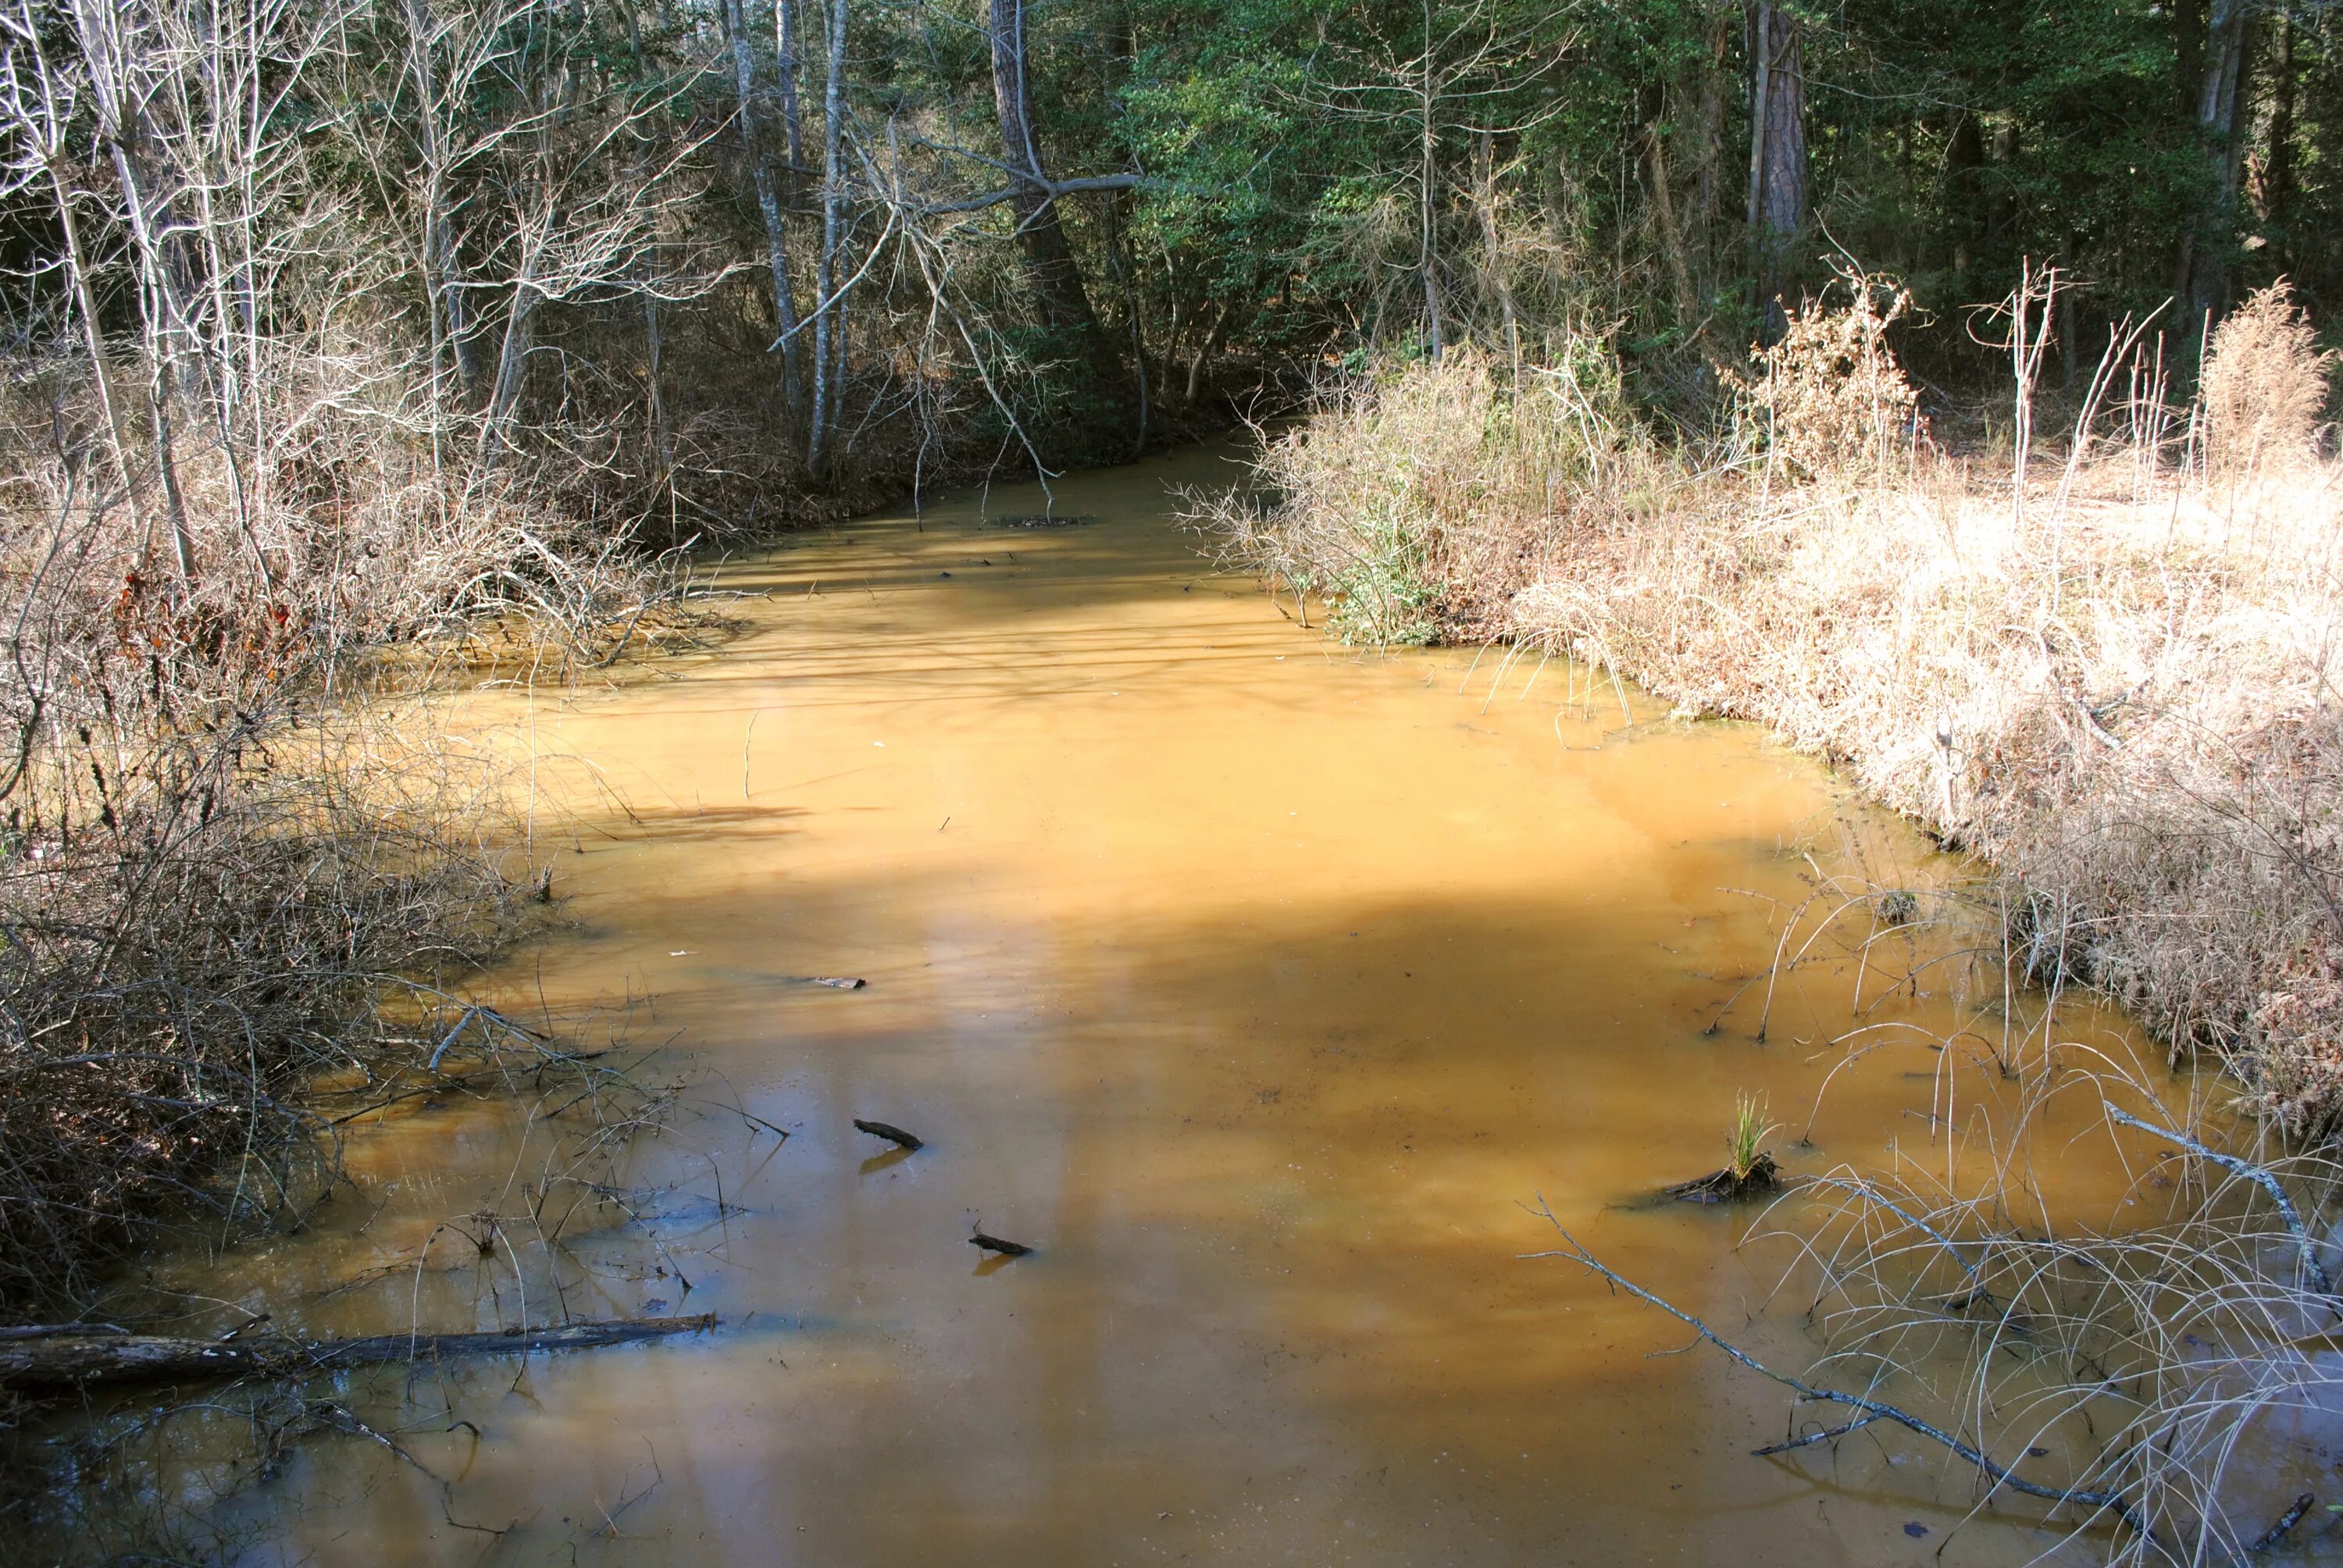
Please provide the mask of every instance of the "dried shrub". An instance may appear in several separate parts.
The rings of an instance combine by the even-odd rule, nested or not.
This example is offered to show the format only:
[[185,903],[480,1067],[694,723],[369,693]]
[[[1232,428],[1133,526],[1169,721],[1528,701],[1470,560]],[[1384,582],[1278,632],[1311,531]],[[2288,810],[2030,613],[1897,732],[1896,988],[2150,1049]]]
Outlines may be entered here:
[[2328,395],[2327,375],[2337,356],[2320,352],[2309,317],[2293,300],[2289,285],[2282,280],[2254,294],[2223,321],[2212,335],[2200,381],[2204,444],[2208,467],[2217,476],[2234,477],[2296,464],[2311,457]]
[[1810,477],[1875,468],[1909,451],[1917,404],[1916,396],[1887,341],[1889,331],[1911,309],[1911,296],[1899,286],[1856,274],[1845,279],[1850,304],[1834,309],[1825,298],[1808,298],[1788,322],[1778,342],[1755,350],[1755,374],[1750,378],[1728,372],[1727,383],[1740,399],[1742,416],[1767,449],[1800,476]]
[[598,530],[551,504],[526,469],[443,476],[427,437],[397,417],[396,351],[320,338],[307,356],[278,345],[276,378],[257,405],[282,439],[272,471],[233,468],[216,447],[178,452],[168,490],[152,449],[126,453],[133,487],[107,487],[93,389],[63,360],[18,380],[0,425],[0,1318],[76,1308],[97,1296],[126,1251],[193,1212],[224,1228],[297,1219],[332,1164],[301,1089],[318,1071],[378,1071],[415,1050],[468,970],[529,924],[531,879],[506,856],[500,778],[479,750],[437,744],[429,708],[412,695],[377,707],[382,687],[428,688],[437,670],[472,672],[470,644],[498,628],[508,667],[553,678],[609,656],[621,626],[639,648],[645,618],[669,613],[675,583],[622,529]]
[[2257,1039],[2253,1097],[2258,1108],[2293,1137],[2307,1141],[2328,1136],[2343,1124],[2343,971],[2331,941],[2314,944],[2268,980],[2250,1019]]
[[529,904],[488,838],[499,818],[485,778],[416,744],[411,715],[397,731],[344,722],[298,734],[277,709],[186,746],[107,747],[108,758],[135,758],[100,787],[95,745],[70,752],[89,769],[87,789],[45,779],[38,810],[13,812],[0,885],[7,942],[0,965],[0,1311],[74,1309],[99,1296],[120,1256],[163,1225],[199,1215],[226,1231],[297,1221],[330,1176],[332,1151],[299,1094],[303,1080],[324,1070],[379,1070],[430,1036],[466,972],[523,928]]

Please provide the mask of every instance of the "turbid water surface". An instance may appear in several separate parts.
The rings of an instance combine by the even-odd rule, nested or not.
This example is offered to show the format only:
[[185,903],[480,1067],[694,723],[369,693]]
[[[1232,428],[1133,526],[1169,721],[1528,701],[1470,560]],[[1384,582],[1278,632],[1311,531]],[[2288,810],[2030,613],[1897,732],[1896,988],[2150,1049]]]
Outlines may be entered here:
[[[1748,1213],[1644,1201],[1658,1185],[1715,1169],[1736,1092],[1766,1094],[1792,1170],[1933,1155],[1931,1106],[1992,1087],[1916,1050],[1881,1052],[1835,1081],[1804,1150],[1788,1149],[1854,1023],[1985,1030],[2000,993],[1952,963],[1887,996],[1920,949],[1896,936],[1857,967],[1815,962],[1784,980],[1764,1045],[1748,999],[1712,1035],[1704,1027],[1774,955],[1780,914],[1827,870],[1928,883],[1946,873],[1919,842],[1854,805],[1824,769],[1746,727],[1686,724],[1604,680],[1455,650],[1347,651],[1208,561],[1173,519],[1169,487],[1232,480],[1229,457],[1206,451],[1060,482],[1056,508],[1095,520],[1051,530],[994,526],[1042,505],[1030,487],[860,521],[723,569],[738,637],[604,691],[482,695],[476,710],[538,780],[535,833],[578,925],[491,981],[507,1010],[664,1048],[645,1070],[686,1096],[551,1246],[519,1221],[548,1180],[506,1101],[454,1096],[353,1136],[360,1187],[305,1235],[166,1268],[166,1282],[317,1332],[713,1311],[724,1326],[688,1341],[350,1381],[334,1397],[368,1432],[312,1432],[224,1512],[248,1562],[272,1563],[1866,1563],[2026,1561],[2055,1540],[2016,1505],[1966,1518],[1973,1486],[1938,1453],[1869,1436],[1782,1462],[1747,1456],[1787,1430],[1785,1398],[1566,1263],[1520,1259],[1554,1241],[1540,1198],[1616,1266],[1787,1362],[1806,1352],[1794,1314],[1764,1310],[1781,1257],[1736,1248]],[[905,1158],[850,1126],[858,1115],[912,1129],[928,1146]],[[2088,1193],[2114,1180],[2078,1149],[2055,1178]],[[967,1241],[977,1223],[1037,1251],[990,1262]]]

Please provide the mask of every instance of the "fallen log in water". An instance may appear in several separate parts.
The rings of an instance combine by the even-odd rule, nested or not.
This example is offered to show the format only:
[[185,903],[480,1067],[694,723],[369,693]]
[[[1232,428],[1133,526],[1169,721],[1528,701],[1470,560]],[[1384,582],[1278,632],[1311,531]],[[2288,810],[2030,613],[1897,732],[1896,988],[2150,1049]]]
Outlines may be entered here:
[[71,1328],[53,1336],[0,1341],[0,1388],[34,1392],[54,1392],[102,1382],[186,1381],[241,1376],[300,1377],[361,1364],[597,1347],[712,1329],[719,1320],[711,1313],[691,1316],[586,1321],[525,1330],[457,1333],[400,1333],[304,1343],[288,1342],[227,1342]]

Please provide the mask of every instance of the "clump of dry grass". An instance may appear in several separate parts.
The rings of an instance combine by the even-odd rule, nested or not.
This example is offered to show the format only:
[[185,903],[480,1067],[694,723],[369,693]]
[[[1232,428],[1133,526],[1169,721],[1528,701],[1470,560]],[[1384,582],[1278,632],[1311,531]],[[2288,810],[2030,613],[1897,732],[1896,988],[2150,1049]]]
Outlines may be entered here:
[[1555,546],[1592,513],[1610,511],[1642,484],[1659,477],[1652,450],[1628,418],[1614,360],[1584,340],[1546,367],[1525,369],[1519,383],[1482,351],[1465,346],[1435,363],[1327,387],[1319,417],[1266,444],[1258,466],[1260,484],[1279,504],[1266,514],[1252,504],[1196,498],[1197,518],[1221,537],[1225,551],[1298,597],[1324,603],[1332,630],[1348,640],[1396,645],[1501,633],[1518,587],[1554,558]]
[[2214,472],[2228,479],[2249,476],[2265,468],[2287,469],[2312,457],[2328,393],[2327,376],[2336,356],[2318,352],[2314,328],[2292,300],[2290,287],[2283,281],[2253,296],[2221,322],[2212,336],[2199,390],[2207,458]]
[[[1809,321],[1765,363],[1749,407],[1771,445],[1665,450],[1615,406],[1562,392],[1600,378],[1547,375],[1517,394],[1470,357],[1345,392],[1263,453],[1262,477],[1282,504],[1227,531],[1236,551],[1297,590],[1328,596],[1338,629],[1371,637],[1392,618],[1371,562],[1399,562],[1418,604],[1417,638],[1505,638],[1613,668],[1688,710],[1752,719],[1843,767],[1869,792],[1996,869],[2015,958],[2039,978],[2098,986],[2181,1050],[2206,1047],[2234,1067],[2261,1111],[2304,1135],[2343,1126],[2343,989],[2329,980],[2343,931],[2343,714],[2332,697],[2343,607],[2334,566],[2343,530],[2343,464],[2310,454],[2305,412],[2328,367],[2282,293],[2249,302],[2203,371],[2207,400],[2188,418],[2167,407],[2152,344],[2119,333],[2060,458],[2036,457],[2021,473],[1917,449],[1875,325],[1886,317],[1867,289],[1845,325]],[[1906,436],[1899,461],[1875,461],[1891,427]]]

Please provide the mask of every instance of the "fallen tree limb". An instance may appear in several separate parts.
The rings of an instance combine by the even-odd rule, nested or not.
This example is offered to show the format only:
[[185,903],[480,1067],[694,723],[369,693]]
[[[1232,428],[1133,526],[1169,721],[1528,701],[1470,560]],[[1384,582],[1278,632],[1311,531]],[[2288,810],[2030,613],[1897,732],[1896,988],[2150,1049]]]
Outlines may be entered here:
[[2318,1258],[2312,1235],[2276,1175],[2265,1168],[2235,1156],[2217,1151],[2193,1137],[2128,1114],[2103,1098],[2103,1111],[2113,1121],[2172,1142],[2204,1160],[2258,1185],[2268,1193],[2279,1215],[2296,1240],[2300,1265],[2311,1289],[2322,1295],[2335,1294],[2333,1282]]
[[76,1330],[49,1337],[0,1341],[0,1387],[27,1392],[57,1392],[96,1383],[185,1381],[246,1376],[301,1377],[362,1364],[589,1348],[713,1329],[719,1320],[711,1313],[690,1316],[585,1321],[526,1330],[440,1334],[402,1333],[304,1343],[283,1342],[236,1342]]
[[[1612,1286],[1682,1322],[1735,1362],[1790,1390],[1802,1401],[1839,1405],[1894,1424],[1940,1444],[1989,1477],[1994,1487],[2004,1487],[2054,1503],[2080,1506],[2087,1518],[2102,1512],[2114,1513],[2142,1536],[2154,1540],[2148,1522],[2118,1490],[2048,1486],[2024,1478],[1958,1436],[1909,1412],[1876,1400],[1807,1382],[1768,1367],[1715,1332],[1704,1322],[1608,1268],[1565,1228],[1543,1199],[1536,1213],[1548,1221],[1567,1244],[1566,1250],[1523,1254],[1523,1259],[1563,1258],[1600,1276]],[[1796,1442],[1785,1442],[1777,1452],[1804,1445]]]

